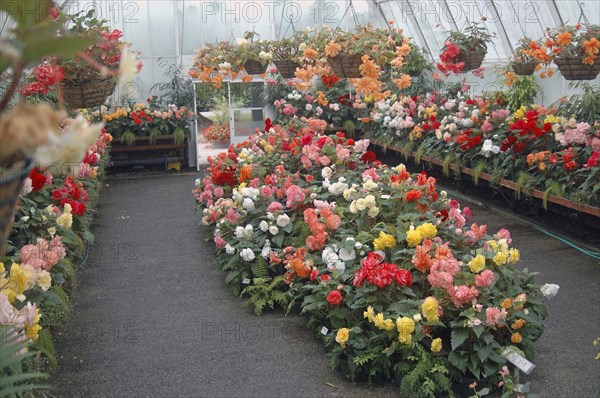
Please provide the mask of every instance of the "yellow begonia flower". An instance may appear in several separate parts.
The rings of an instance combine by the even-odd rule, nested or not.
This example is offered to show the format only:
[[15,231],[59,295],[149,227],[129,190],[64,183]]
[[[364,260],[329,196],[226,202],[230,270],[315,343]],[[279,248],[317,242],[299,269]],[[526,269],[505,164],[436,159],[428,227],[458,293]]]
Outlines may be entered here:
[[369,323],[372,323],[374,319],[374,312],[372,306],[368,306],[367,310],[364,312],[363,313],[363,317],[368,319]]
[[350,330],[347,328],[342,328],[338,330],[335,341],[341,345],[341,347],[345,347],[346,342],[349,340],[349,336]]
[[515,264],[519,261],[520,257],[520,253],[518,249],[514,248],[511,248],[509,251],[509,261],[511,264]]
[[413,319],[408,317],[402,317],[397,319],[396,323],[398,332],[401,334],[411,334],[415,329],[415,324]]
[[408,345],[410,344],[412,339],[412,335],[410,334],[399,334],[399,335],[398,339],[401,344],[405,344]]
[[378,313],[378,314],[374,316],[373,321],[374,325],[378,328],[380,329],[384,329],[384,318],[382,313]]
[[415,247],[420,244],[423,239],[423,237],[419,231],[417,230],[411,229],[407,231],[406,236],[407,234],[406,239],[409,246],[410,247]]
[[0,274],[4,273],[5,271],[5,267],[3,262],[0,262]]
[[434,239],[437,234],[437,230],[436,226],[431,223],[424,223],[416,228],[416,230],[420,233],[423,238]]
[[437,338],[433,340],[431,346],[431,351],[434,352],[439,352],[442,348],[442,340],[441,338]]
[[375,238],[373,242],[375,251],[376,250],[383,250],[387,248],[393,248],[397,243],[396,239],[391,235],[381,231],[378,238]]
[[425,299],[421,307],[421,310],[423,314],[429,322],[435,322],[439,321],[438,306],[438,302],[436,298],[430,296]]
[[493,258],[494,263],[499,266],[506,264],[508,259],[508,253],[506,252],[498,251]]
[[478,273],[482,271],[485,267],[485,262],[486,258],[482,255],[479,254],[469,262],[468,265],[472,273]]

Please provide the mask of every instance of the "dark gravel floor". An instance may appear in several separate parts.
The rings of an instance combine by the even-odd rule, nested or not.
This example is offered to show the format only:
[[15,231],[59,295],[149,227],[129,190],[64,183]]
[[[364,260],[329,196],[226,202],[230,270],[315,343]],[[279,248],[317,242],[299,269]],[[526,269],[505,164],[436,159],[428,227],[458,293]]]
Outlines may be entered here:
[[[51,380],[59,397],[260,397],[326,396],[330,397],[397,396],[392,386],[374,387],[349,382],[330,367],[323,348],[312,336],[301,317],[270,313],[259,318],[242,306],[241,300],[233,295],[223,281],[223,275],[213,267],[212,246],[205,242],[190,192],[199,173],[109,179],[102,193],[95,233],[97,238],[84,268],[79,273],[79,288],[71,321],[57,341],[59,367]],[[535,391],[546,397],[596,397],[600,388],[600,361],[593,361],[597,350],[591,343],[600,335],[600,268],[598,262],[536,231],[532,227],[513,218],[475,205],[473,209],[476,221],[488,224],[491,232],[503,227],[511,229],[515,246],[521,248],[523,264],[541,273],[539,281],[560,284],[559,296],[548,302],[550,315],[534,361],[537,366],[531,375],[522,379],[533,381]]]

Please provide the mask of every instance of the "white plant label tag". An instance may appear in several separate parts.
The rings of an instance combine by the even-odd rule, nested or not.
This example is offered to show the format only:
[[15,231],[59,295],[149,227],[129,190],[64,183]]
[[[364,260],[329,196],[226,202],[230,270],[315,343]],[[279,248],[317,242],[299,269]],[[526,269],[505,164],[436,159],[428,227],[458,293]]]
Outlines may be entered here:
[[246,284],[247,285],[251,283],[249,282],[251,282],[249,278],[246,278],[242,280],[242,284]]
[[530,373],[536,365],[535,365],[524,357],[516,352],[512,350],[507,348],[507,349],[503,351],[502,355],[510,362],[518,368],[523,372],[527,374],[531,374]]
[[320,332],[322,333],[320,334],[327,335],[328,331],[328,328],[324,326],[323,326]]

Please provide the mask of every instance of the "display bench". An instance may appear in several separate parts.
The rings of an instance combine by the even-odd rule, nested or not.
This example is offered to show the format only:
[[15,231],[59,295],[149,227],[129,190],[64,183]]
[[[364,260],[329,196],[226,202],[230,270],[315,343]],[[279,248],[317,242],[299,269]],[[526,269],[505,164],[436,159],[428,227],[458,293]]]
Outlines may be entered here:
[[116,167],[138,165],[156,165],[163,164],[167,170],[174,170],[181,171],[181,167],[190,167],[189,160],[189,146],[191,134],[186,134],[182,143],[176,143],[173,135],[158,136],[152,143],[149,137],[136,137],[132,146],[116,138],[112,143],[110,167]]
[[[592,221],[596,224],[600,224],[600,208],[581,203],[577,203],[566,198],[546,193],[540,190],[523,187],[519,187],[515,182],[505,179],[501,179],[494,182],[492,176],[486,173],[477,173],[471,168],[456,165],[452,163],[448,165],[448,169],[458,173],[467,178],[471,178],[477,186],[480,180],[490,183],[513,192],[516,199],[525,196],[535,199],[534,204],[547,210],[550,208],[561,213],[570,213],[575,212],[586,215],[587,221]],[[405,155],[408,155],[416,161],[418,155],[414,152],[405,154],[401,147],[393,145],[387,145],[376,140],[371,140],[371,144],[375,145],[384,150],[390,150]],[[444,161],[425,155],[421,155],[419,161],[438,168],[444,168]]]

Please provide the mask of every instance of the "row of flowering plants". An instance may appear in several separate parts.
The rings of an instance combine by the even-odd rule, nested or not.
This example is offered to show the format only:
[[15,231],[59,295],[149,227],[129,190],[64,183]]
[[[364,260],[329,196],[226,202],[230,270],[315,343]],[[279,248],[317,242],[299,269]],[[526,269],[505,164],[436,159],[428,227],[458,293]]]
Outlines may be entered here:
[[[56,358],[52,348],[52,333],[60,330],[70,309],[69,297],[74,288],[76,267],[85,258],[85,247],[94,241],[90,229],[93,213],[97,203],[102,177],[108,164],[108,153],[112,137],[97,125],[91,125],[71,148],[64,149],[71,152],[87,141],[73,159],[83,159],[75,163],[47,164],[39,163],[26,178],[13,228],[9,237],[5,255],[0,260],[0,323],[3,333],[3,339],[16,339],[26,345],[31,353],[37,353],[32,357],[26,356],[30,362],[19,364],[26,369],[46,369],[56,364]],[[76,131],[88,125],[81,116],[73,124],[71,130]],[[20,373],[13,368],[12,372]],[[10,373],[2,373],[8,377]]]
[[104,106],[97,109],[83,109],[82,113],[91,121],[104,123],[106,131],[115,138],[130,145],[135,142],[136,137],[149,137],[151,143],[155,142],[158,136],[173,136],[175,143],[182,143],[186,134],[190,134],[190,124],[194,117],[193,111],[185,106],[179,107],[173,104],[161,107],[157,102],[157,96],[148,97],[146,104],[142,102],[127,106],[116,106],[110,109]]
[[547,315],[540,288],[534,285],[532,274],[518,266],[519,250],[513,247],[510,232],[504,229],[493,233],[484,225],[471,223],[471,210],[436,189],[436,180],[424,173],[411,175],[402,164],[392,168],[381,163],[369,149],[369,140],[353,140],[340,133],[328,136],[323,134],[326,122],[309,118],[289,129],[266,122],[265,130],[250,137],[248,141],[212,158],[205,178],[197,180],[193,193],[203,220],[216,246],[218,267],[226,272],[226,282],[260,314],[265,307],[279,306],[307,314],[310,327],[320,336],[334,364],[354,380],[389,380],[398,384],[403,397],[464,396],[475,381],[479,397],[500,389],[510,397],[515,386],[501,352],[509,347],[532,359],[534,343],[543,332],[542,321]]
[[365,126],[364,132],[367,136],[402,146],[408,151],[413,151],[476,169],[480,172],[485,171],[495,176],[523,182],[529,187],[599,207],[598,193],[600,178],[600,124],[578,121],[571,117],[556,114],[556,110],[534,105],[520,108],[511,113],[501,101],[459,94],[454,99],[433,94],[422,97],[397,97],[376,103],[371,113],[372,122]]

